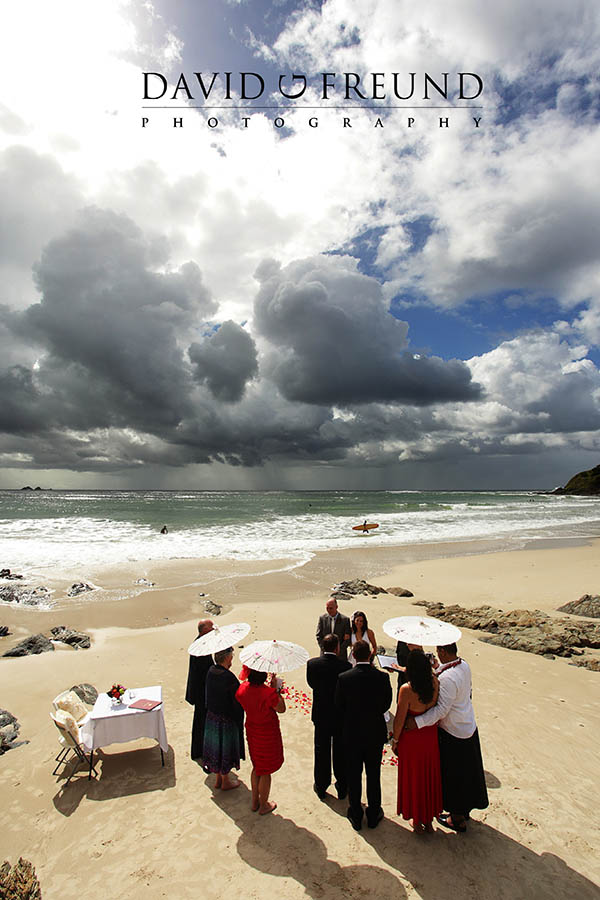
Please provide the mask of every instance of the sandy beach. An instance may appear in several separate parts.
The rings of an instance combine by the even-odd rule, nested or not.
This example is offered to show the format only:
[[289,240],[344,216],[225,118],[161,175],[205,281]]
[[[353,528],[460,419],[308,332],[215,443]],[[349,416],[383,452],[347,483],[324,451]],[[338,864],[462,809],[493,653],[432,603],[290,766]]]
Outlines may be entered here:
[[[240,768],[241,789],[229,793],[212,791],[213,782],[189,756],[192,708],[184,702],[189,646],[203,611],[201,592],[224,608],[218,623],[248,621],[252,629],[246,641],[274,637],[296,641],[316,655],[315,626],[333,583],[355,576],[385,587],[402,586],[414,592],[414,599],[555,612],[557,607],[584,594],[600,592],[600,540],[588,542],[543,542],[512,553],[495,549],[493,542],[322,552],[302,567],[286,568],[286,561],[235,563],[180,560],[78,574],[104,587],[103,600],[88,594],[48,611],[1,606],[0,621],[14,633],[0,645],[3,650],[24,636],[64,624],[92,634],[92,647],[87,651],[58,650],[38,656],[0,660],[0,705],[18,717],[23,743],[0,758],[2,776],[1,857],[15,863],[20,854],[34,863],[44,897],[211,898],[356,898],[375,895],[436,900],[448,890],[468,898],[594,898],[600,896],[600,824],[597,811],[600,723],[599,674],[554,660],[481,643],[476,632],[465,629],[459,650],[472,666],[475,705],[491,806],[476,814],[466,837],[436,828],[434,835],[416,836],[396,814],[396,772],[387,752],[382,770],[384,820],[375,831],[354,832],[345,816],[347,805],[333,794],[322,804],[312,791],[312,732],[303,669],[288,674],[291,701],[281,721],[285,751],[285,765],[273,778],[272,798],[279,804],[275,814],[259,818],[250,811],[249,760]],[[99,753],[98,778],[89,781],[83,771],[64,787],[64,778],[51,775],[59,745],[49,713],[53,696],[74,684],[86,681],[105,691],[115,679],[130,687],[162,684],[169,749],[163,769],[158,746],[149,741],[107,747]],[[392,647],[381,626],[388,617],[419,613],[410,599],[381,594],[341,606],[343,613],[364,608],[379,643]],[[152,590],[131,590],[134,579],[143,576],[157,584]]]

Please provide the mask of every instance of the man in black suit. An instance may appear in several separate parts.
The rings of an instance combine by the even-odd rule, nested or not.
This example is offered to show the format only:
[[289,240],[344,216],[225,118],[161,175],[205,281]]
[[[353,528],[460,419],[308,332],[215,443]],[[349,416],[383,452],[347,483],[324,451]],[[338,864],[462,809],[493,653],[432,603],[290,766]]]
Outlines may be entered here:
[[350,619],[338,611],[338,606],[337,602],[334,598],[330,598],[326,604],[326,613],[320,616],[318,623],[316,634],[316,639],[323,653],[323,640],[326,634],[333,633],[337,635],[340,645],[339,655],[342,660],[347,660],[347,648],[350,643],[351,637],[351,626]]
[[[196,760],[202,758],[203,752],[204,731],[206,714],[205,685],[207,672],[214,663],[212,655],[198,656],[190,655],[185,700],[194,707],[191,743],[191,759]],[[213,629],[213,622],[208,619],[198,621],[198,638]]]
[[364,765],[367,783],[367,825],[374,829],[382,819],[380,774],[383,746],[387,738],[387,728],[384,716],[392,701],[392,688],[387,674],[373,667],[369,661],[371,653],[370,645],[364,641],[358,641],[352,646],[356,666],[338,677],[335,699],[335,703],[342,720],[342,736],[346,755],[349,802],[347,816],[355,830],[360,830],[363,816],[362,799],[362,770]]
[[323,641],[323,655],[309,660],[307,664],[307,682],[313,691],[312,720],[314,727],[314,790],[321,800],[325,799],[327,789],[331,782],[332,754],[333,756],[333,772],[336,780],[335,785],[339,799],[343,799],[347,794],[347,781],[346,766],[340,724],[335,708],[335,692],[339,674],[350,669],[350,663],[339,658],[339,640],[336,634],[325,634]]

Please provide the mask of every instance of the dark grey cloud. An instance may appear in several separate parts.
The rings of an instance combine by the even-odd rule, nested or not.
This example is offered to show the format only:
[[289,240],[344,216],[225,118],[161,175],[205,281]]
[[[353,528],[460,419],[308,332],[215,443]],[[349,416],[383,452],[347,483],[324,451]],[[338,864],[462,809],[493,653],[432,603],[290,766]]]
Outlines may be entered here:
[[288,399],[302,402],[340,405],[386,401],[423,405],[453,400],[474,400],[481,395],[480,386],[472,382],[471,373],[465,364],[456,360],[446,362],[438,358],[414,357],[407,349],[407,324],[391,316],[378,281],[357,272],[354,259],[322,256],[293,263],[280,270],[271,261],[258,268],[256,276],[262,283],[254,304],[254,321],[258,333],[268,340],[272,349],[267,355],[265,370]]
[[251,336],[241,327],[231,320],[227,320],[212,334],[204,338],[203,342],[190,345],[188,353],[194,367],[194,373],[197,381],[206,383],[215,398],[228,402],[239,401],[243,396],[247,382],[258,374],[257,352],[255,344]]

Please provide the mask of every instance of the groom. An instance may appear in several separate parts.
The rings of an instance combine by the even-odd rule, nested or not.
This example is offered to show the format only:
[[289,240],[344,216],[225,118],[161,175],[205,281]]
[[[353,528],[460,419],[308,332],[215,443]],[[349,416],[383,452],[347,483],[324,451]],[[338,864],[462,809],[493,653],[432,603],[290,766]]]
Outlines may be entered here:
[[444,808],[449,811],[437,817],[438,823],[460,833],[467,831],[467,821],[473,808],[485,809],[489,805],[479,738],[472,703],[471,671],[469,665],[457,655],[457,645],[453,643],[448,645],[436,647],[441,666],[436,670],[439,680],[439,697],[435,706],[406,724],[409,729],[416,727],[420,728],[439,723],[438,734]]

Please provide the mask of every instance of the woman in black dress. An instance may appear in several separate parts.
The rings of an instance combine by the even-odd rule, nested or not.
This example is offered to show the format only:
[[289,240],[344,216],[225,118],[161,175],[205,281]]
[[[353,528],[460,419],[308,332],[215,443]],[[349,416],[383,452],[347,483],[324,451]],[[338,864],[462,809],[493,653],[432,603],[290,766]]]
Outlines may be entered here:
[[240,781],[232,781],[229,774],[232,768],[239,769],[241,759],[245,759],[243,731],[244,711],[234,696],[240,684],[236,677],[230,670],[233,658],[233,647],[214,654],[215,664],[209,669],[206,679],[206,721],[204,735],[203,758],[206,767],[216,775],[215,787],[225,790],[229,790],[239,787]]

